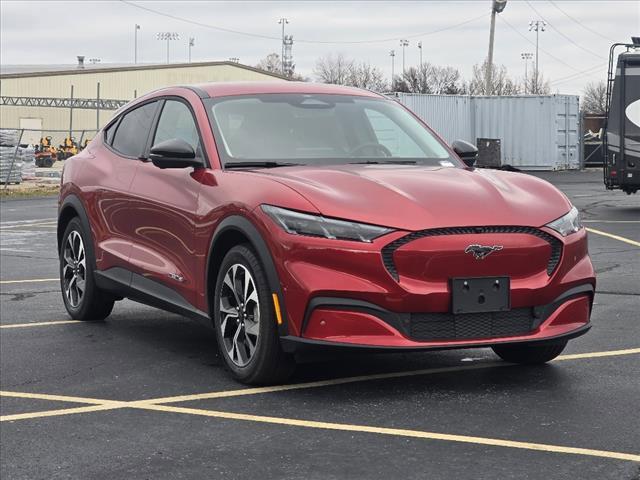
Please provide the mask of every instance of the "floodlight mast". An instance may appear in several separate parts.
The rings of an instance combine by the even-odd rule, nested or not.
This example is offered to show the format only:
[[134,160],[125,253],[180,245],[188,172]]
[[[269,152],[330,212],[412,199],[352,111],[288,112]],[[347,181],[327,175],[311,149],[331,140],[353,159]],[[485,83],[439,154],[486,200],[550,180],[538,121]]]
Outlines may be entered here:
[[485,90],[485,95],[491,95],[492,91],[491,85],[492,85],[493,50],[494,45],[495,23],[496,14],[502,12],[506,6],[507,0],[492,0],[490,35],[489,44],[489,49],[486,69]]
[[539,94],[539,33],[540,31],[544,32],[547,24],[544,20],[540,20],[529,21],[529,31],[536,31],[536,51],[535,55],[534,90],[532,93]]
[[174,32],[158,32],[155,39],[165,41],[167,42],[167,52],[166,62],[168,65],[169,61],[169,47],[170,41],[180,40],[180,36],[178,33]]

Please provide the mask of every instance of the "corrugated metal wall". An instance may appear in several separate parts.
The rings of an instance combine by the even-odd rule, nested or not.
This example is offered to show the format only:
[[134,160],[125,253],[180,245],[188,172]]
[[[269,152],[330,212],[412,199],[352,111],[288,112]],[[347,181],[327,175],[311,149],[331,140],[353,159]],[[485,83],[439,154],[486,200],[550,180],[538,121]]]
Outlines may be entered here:
[[397,99],[424,120],[448,142],[458,139],[466,140],[475,144],[477,138],[497,138],[501,140],[501,163],[531,170],[553,170],[576,169],[580,167],[579,105],[577,96],[564,95],[479,97],[458,95],[430,95],[397,93]]

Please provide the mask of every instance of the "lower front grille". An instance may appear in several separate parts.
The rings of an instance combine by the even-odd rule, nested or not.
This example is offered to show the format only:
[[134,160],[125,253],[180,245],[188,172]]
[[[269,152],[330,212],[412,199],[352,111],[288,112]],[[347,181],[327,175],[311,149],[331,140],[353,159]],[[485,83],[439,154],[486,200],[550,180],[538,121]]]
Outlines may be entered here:
[[535,318],[532,308],[520,308],[505,312],[471,313],[467,314],[435,313],[411,313],[409,334],[412,339],[420,341],[478,339],[494,337],[503,337],[527,334],[533,330]]

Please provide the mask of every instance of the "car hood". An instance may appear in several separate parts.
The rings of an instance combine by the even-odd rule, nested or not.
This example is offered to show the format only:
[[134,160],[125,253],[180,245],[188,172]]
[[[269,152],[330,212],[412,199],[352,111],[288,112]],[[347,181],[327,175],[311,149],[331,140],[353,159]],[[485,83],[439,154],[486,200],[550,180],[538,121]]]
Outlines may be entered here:
[[292,188],[314,205],[322,215],[409,230],[456,226],[515,225],[539,227],[563,215],[571,208],[568,199],[558,190],[547,182],[527,174],[481,169],[468,170],[448,167],[432,167],[413,165],[341,165],[324,167],[289,167],[255,171],[254,173],[267,176]]

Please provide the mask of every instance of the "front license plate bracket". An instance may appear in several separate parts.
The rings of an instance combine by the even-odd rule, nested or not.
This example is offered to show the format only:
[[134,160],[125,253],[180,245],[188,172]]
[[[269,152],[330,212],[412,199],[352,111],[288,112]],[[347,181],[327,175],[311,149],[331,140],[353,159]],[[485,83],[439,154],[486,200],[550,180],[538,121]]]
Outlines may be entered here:
[[498,312],[510,310],[510,277],[476,277],[474,278],[451,278],[452,305],[452,313],[457,314],[489,312]]

